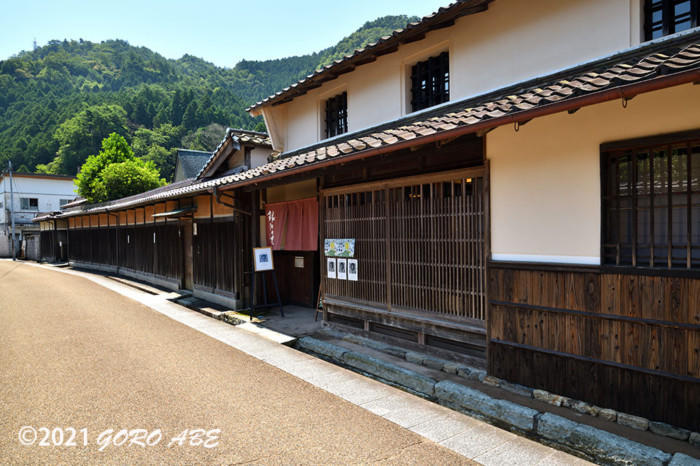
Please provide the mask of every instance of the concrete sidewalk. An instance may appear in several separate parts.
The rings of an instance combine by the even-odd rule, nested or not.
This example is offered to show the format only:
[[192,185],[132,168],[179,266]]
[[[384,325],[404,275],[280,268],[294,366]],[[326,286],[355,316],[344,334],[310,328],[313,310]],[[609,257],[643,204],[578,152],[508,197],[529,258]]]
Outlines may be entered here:
[[521,464],[585,464],[585,461],[506,431],[352,372],[275,342],[274,335],[253,334],[245,325],[235,327],[207,317],[170,301],[175,295],[167,292],[152,294],[106,277],[68,269],[58,269],[30,264],[56,273],[69,274],[87,279],[119,294],[147,306],[155,311],[242,352],[288,373],[314,386],[324,390],[410,431],[443,446],[464,457],[486,465]]

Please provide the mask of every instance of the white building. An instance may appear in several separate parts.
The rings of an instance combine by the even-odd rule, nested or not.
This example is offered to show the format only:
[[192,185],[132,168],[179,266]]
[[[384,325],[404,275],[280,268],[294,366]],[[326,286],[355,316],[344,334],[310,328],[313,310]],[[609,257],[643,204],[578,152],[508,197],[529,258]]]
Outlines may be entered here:
[[61,206],[69,202],[75,198],[77,188],[72,177],[66,176],[14,173],[12,177],[12,191],[14,191],[14,206],[11,205],[11,194],[10,177],[6,172],[0,175],[0,191],[2,195],[0,199],[0,257],[12,257],[11,233],[12,229],[10,212],[14,211],[15,231],[15,237],[17,241],[17,257],[21,256],[22,251],[27,251],[27,255],[32,257],[34,249],[38,250],[38,244],[39,224],[32,224],[32,219],[40,212],[54,212],[59,210]]

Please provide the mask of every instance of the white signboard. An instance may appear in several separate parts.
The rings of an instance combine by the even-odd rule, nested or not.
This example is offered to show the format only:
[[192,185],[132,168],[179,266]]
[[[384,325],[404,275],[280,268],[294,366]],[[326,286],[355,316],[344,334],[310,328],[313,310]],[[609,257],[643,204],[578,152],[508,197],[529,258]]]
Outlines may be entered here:
[[256,272],[261,271],[266,271],[273,270],[274,268],[272,251],[272,247],[267,247],[263,248],[254,248],[254,264]]

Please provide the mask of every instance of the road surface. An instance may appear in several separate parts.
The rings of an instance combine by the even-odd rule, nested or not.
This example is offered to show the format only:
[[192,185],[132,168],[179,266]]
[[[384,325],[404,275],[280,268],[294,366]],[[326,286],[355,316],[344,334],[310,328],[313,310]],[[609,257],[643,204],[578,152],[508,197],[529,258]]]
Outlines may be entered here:
[[82,278],[17,262],[0,261],[0,436],[0,462],[7,464],[30,463],[264,463],[269,464],[326,463],[377,463],[460,464],[469,462],[458,454],[284,372],[168,318],[147,307]]

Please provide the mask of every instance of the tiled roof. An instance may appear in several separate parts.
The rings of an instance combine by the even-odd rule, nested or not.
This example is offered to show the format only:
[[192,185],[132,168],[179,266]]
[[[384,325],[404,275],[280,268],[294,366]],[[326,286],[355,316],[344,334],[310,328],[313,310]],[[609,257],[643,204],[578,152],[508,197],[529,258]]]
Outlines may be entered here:
[[631,98],[637,93],[687,82],[700,81],[700,30],[658,41],[600,60],[551,75],[521,83],[481,96],[441,106],[360,132],[342,135],[329,141],[323,141],[313,146],[284,154],[268,164],[240,173],[209,180],[184,180],[190,183],[168,186],[127,198],[113,201],[107,205],[89,206],[64,213],[70,215],[129,207],[226,187],[228,188],[322,167],[331,163],[339,163],[355,156],[362,157],[397,150],[408,145],[417,145],[440,139],[445,139],[514,122],[523,123],[531,118],[623,97]]
[[241,143],[245,143],[252,144],[265,147],[272,147],[272,143],[270,138],[268,134],[263,132],[259,132],[239,129],[232,129],[231,131],[234,136],[238,137]]
[[258,132],[240,129],[236,129],[228,128],[223,139],[222,140],[206,162],[196,174],[196,178],[200,179],[215,162],[221,154],[229,139],[234,139],[240,144],[249,144],[271,148],[273,143],[267,133]]
[[342,74],[352,71],[357,66],[374,61],[377,57],[396,51],[398,45],[422,39],[427,32],[450,25],[456,18],[470,14],[485,11],[493,0],[458,0],[445,7],[439,8],[436,12],[424,17],[418,22],[409,23],[405,28],[395,30],[391,35],[382,37],[377,41],[362,48],[317,70],[295,83],[272,95],[246,109],[248,112],[265,105],[286,102],[315,88],[320,86],[323,82],[331,80]]
[[181,167],[183,175],[182,179],[193,178],[200,172],[202,168],[211,157],[212,156],[211,152],[181,149],[177,149],[177,166]]

